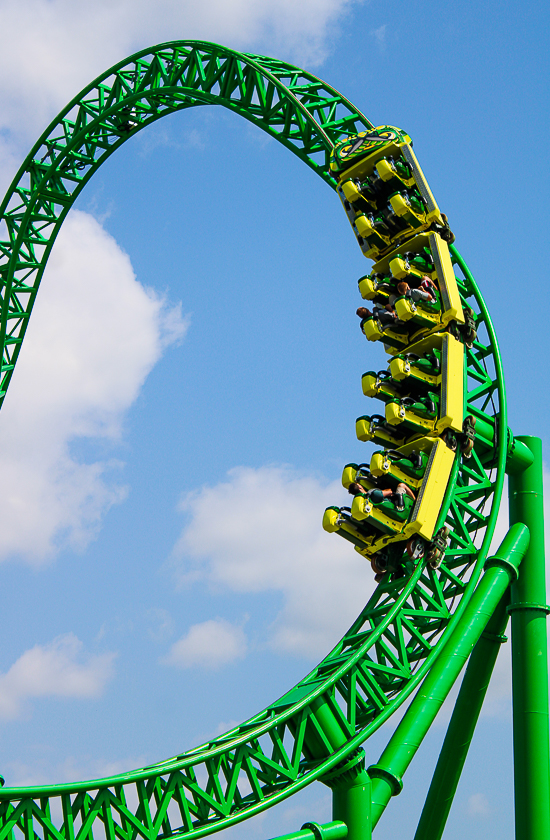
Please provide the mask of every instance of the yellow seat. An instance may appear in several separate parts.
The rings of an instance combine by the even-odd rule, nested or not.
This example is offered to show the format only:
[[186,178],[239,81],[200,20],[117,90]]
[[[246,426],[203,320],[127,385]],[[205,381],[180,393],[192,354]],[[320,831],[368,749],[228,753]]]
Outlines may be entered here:
[[369,469],[372,474],[376,477],[390,475],[398,481],[406,483],[411,489],[415,489],[421,486],[423,480],[423,476],[419,478],[415,478],[400,468],[399,461],[394,461],[389,458],[387,452],[381,453],[374,453],[371,459]]
[[343,182],[341,185],[342,190],[347,200],[351,203],[358,200],[362,197],[358,186],[353,180],[349,179],[349,180]]
[[384,337],[384,333],[381,329],[379,323],[374,317],[365,321],[363,327],[363,331],[365,335],[369,341],[377,341]]
[[426,310],[407,297],[401,297],[396,300],[395,305],[395,310],[399,318],[403,321],[408,321],[414,319],[421,324],[428,326],[435,326],[441,322],[440,313],[436,311],[432,312]]
[[398,431],[394,431],[384,426],[377,425],[369,416],[363,416],[356,419],[356,435],[359,440],[365,442],[373,441],[379,445],[397,448],[404,444],[406,439],[404,435]]
[[378,289],[375,280],[369,276],[361,277],[358,283],[359,291],[363,299],[371,300],[380,295],[381,293]]

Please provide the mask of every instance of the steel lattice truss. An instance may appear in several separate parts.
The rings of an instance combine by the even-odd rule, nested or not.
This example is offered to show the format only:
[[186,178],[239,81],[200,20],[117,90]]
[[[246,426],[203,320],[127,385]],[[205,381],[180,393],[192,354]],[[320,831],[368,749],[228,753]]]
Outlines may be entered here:
[[0,405],[6,393],[44,267],[59,228],[78,194],[104,160],[133,134],[168,113],[206,104],[220,104],[246,118],[286,146],[331,184],[327,158],[335,141],[372,125],[369,121],[334,89],[300,69],[274,59],[245,55],[211,44],[199,42],[176,42],[136,54],[97,80],[70,103],[39,140],[23,164],[0,209],[4,224],[0,244],[0,284],[2,307],[0,336],[3,352],[0,379]]
[[[474,310],[479,337],[467,352],[468,413],[485,422],[493,437],[484,449],[475,449],[468,462],[457,456],[437,528],[446,523],[450,530],[449,548],[437,571],[418,565],[408,577],[380,584],[357,621],[330,654],[292,690],[255,717],[213,741],[161,763],[112,778],[57,786],[0,790],[0,840],[99,840],[160,840],[176,836],[199,837],[238,822],[274,804],[318,778],[327,783],[365,761],[361,745],[397,708],[423,679],[463,611],[479,578],[493,531],[502,490],[508,429],[500,358],[490,318],[475,283],[458,253],[452,248],[461,298]],[[59,227],[77,195],[101,163],[133,133],[169,112],[214,102],[236,111],[282,142],[334,187],[326,166],[333,142],[372,125],[333,89],[311,75],[283,63],[198,42],[175,42],[139,54],[112,69],[75,99],[45,133],[25,162],[0,210],[8,234],[0,245],[3,361],[1,399],[5,395],[45,263]]]

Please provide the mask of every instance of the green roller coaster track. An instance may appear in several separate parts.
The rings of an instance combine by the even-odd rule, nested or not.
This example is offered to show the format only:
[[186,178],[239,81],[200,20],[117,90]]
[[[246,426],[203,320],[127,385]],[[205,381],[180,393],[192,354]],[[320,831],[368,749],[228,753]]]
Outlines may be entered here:
[[[248,721],[215,739],[157,764],[112,777],[76,783],[0,790],[0,840],[22,835],[27,840],[126,840],[201,837],[239,822],[275,804],[318,779],[334,789],[359,782],[378,784],[378,810],[371,821],[374,825],[390,795],[400,792],[400,774],[382,759],[366,773],[363,742],[388,719],[434,669],[449,640],[460,634],[484,567],[500,504],[507,459],[519,445],[508,431],[503,373],[496,337],[485,303],[461,255],[450,247],[461,299],[474,311],[478,336],[467,352],[467,412],[478,420],[476,445],[470,460],[456,458],[437,526],[447,525],[451,534],[443,562],[434,570],[419,562],[409,576],[381,583],[352,627],[316,668],[281,698]],[[1,344],[0,402],[4,399],[16,363],[40,281],[58,231],[78,195],[102,163],[138,131],[169,113],[206,104],[220,104],[244,117],[288,147],[334,189],[336,184],[329,170],[329,154],[338,141],[373,126],[350,102],[315,76],[283,62],[197,41],[175,41],[139,52],[110,69],[73,99],[42,135],[25,160],[0,207]],[[317,827],[314,836],[345,836],[335,823],[331,831]]]

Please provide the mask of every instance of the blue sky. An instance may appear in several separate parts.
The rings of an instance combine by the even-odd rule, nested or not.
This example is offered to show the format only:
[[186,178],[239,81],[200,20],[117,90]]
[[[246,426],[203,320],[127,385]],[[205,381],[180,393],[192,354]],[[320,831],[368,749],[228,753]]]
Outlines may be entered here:
[[[297,158],[232,113],[205,107],[166,118],[134,138],[109,160],[83,192],[55,247],[0,423],[2,566],[5,635],[0,658],[0,770],[11,784],[95,777],[173,755],[253,714],[299,679],[335,642],[373,591],[370,571],[346,543],[321,532],[323,507],[344,500],[339,481],[342,464],[365,456],[354,434],[354,419],[368,409],[360,387],[361,372],[384,362],[382,351],[363,342],[356,325],[356,279],[367,271],[335,194]],[[489,305],[501,346],[507,379],[510,425],[516,434],[538,434],[548,446],[548,400],[544,361],[548,343],[543,318],[548,221],[546,148],[548,103],[547,12],[542,3],[354,2],[349,1],[153,3],[148,0],[76,3],[68,0],[0,0],[0,185],[3,190],[43,127],[83,85],[127,54],[163,40],[194,37],[295,61],[336,86],[374,122],[403,126],[413,138],[418,158]],[[445,835],[512,838],[511,737],[507,653],[504,649]],[[434,727],[378,829],[380,839],[412,835],[444,731],[444,720]],[[259,840],[330,818],[330,795],[318,785],[233,833]],[[375,762],[389,734],[387,729],[365,745],[369,762]]]

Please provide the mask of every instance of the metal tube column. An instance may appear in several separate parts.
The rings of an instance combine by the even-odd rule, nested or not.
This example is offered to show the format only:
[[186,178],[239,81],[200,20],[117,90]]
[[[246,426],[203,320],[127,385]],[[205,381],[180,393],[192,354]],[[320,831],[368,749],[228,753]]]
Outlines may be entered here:
[[[449,724],[415,836],[415,840],[440,840],[444,830],[464,765],[501,644],[507,639],[504,635],[508,621],[508,606],[510,602],[510,591],[508,590],[493,614],[473,651],[468,664]],[[506,463],[507,474],[516,474],[524,470],[534,462],[533,455],[529,448],[509,433],[508,455]]]
[[495,555],[486,561],[484,575],[478,585],[460,620],[391,738],[377,765],[367,768],[372,780],[372,827],[376,825],[391,797],[399,793],[402,788],[402,776],[409,765],[450,690],[509,585],[512,579],[517,577],[519,565],[529,542],[529,532],[525,525],[517,523],[511,527]]
[[[364,749],[360,748],[353,751],[327,774],[319,779],[331,789],[333,800],[333,821],[344,822],[347,827],[347,840],[371,840],[372,835],[371,814],[371,780],[365,768]],[[336,719],[328,703],[322,696],[313,705],[316,720],[333,750],[337,750],[346,743],[348,736]],[[311,739],[308,745],[313,753],[321,757],[325,751]]]
[[369,840],[372,836],[371,809],[371,780],[364,768],[356,778],[346,781],[340,780],[339,784],[333,787],[333,820],[344,822],[348,828],[348,840]]
[[548,840],[550,836],[550,786],[548,681],[545,571],[542,460],[542,444],[539,438],[524,436],[518,438],[529,448],[534,457],[533,464],[522,472],[509,477],[510,524],[522,521],[529,527],[531,537],[518,580],[512,585],[512,602],[510,607],[512,630],[512,664],[515,810],[516,840]]
[[504,634],[508,620],[507,608],[510,600],[509,590],[498,605],[475,647],[468,664],[455,705],[415,835],[414,840],[441,840],[464,765],[501,644],[506,638]]

